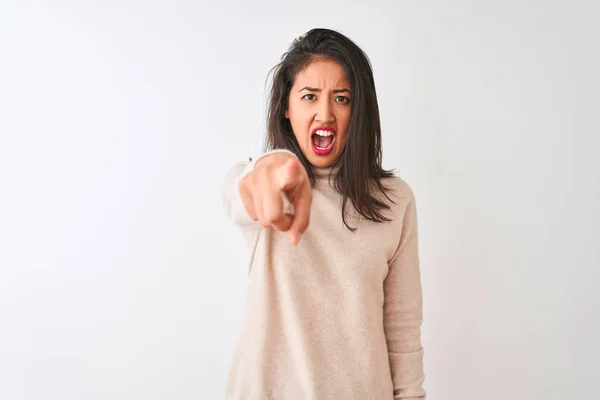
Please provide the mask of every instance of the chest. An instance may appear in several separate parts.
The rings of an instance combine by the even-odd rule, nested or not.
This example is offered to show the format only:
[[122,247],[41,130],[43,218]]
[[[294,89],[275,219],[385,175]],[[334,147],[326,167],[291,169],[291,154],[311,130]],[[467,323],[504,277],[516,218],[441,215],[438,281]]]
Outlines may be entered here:
[[[299,245],[295,248],[290,247],[284,254],[295,262],[302,264],[302,270],[296,273],[316,275],[324,282],[336,283],[347,282],[358,285],[362,284],[380,286],[388,273],[388,261],[395,252],[400,238],[401,226],[398,221],[377,223],[366,219],[358,214],[350,202],[347,205],[346,221],[353,231],[346,226],[342,217],[342,199],[337,193],[318,191],[314,191],[311,209],[310,225],[303,235]],[[273,238],[277,247],[286,246],[287,235],[280,233]]]

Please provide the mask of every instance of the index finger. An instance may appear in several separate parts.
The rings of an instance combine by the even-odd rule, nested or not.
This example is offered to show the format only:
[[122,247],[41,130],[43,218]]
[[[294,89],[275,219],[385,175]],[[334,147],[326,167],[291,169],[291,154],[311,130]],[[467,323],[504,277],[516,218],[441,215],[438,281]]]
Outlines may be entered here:
[[290,240],[294,246],[298,244],[301,235],[308,227],[310,219],[310,212],[312,200],[312,194],[309,183],[305,181],[295,194],[294,198],[290,200],[294,207],[294,215],[291,227],[290,228]]

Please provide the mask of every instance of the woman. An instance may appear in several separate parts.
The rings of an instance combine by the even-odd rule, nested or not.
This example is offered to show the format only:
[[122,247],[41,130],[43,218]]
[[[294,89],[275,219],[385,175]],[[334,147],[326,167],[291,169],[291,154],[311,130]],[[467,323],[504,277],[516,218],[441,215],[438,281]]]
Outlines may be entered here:
[[412,190],[404,181],[381,167],[381,129],[372,69],[366,55],[346,36],[331,30],[315,28],[296,40],[275,69],[268,116],[267,151],[252,162],[236,165],[226,179],[224,203],[227,214],[241,229],[251,251],[249,282],[242,332],[234,356],[227,387],[228,399],[378,399],[424,399],[423,351],[420,338],[422,306],[418,251],[416,206]]

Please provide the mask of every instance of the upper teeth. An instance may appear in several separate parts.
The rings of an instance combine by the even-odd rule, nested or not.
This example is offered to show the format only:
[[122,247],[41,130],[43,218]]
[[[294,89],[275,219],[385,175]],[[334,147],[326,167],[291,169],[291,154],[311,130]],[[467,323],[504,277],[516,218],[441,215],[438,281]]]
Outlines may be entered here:
[[322,130],[317,130],[315,133],[320,136],[327,137],[327,136],[331,136],[334,134],[330,131]]

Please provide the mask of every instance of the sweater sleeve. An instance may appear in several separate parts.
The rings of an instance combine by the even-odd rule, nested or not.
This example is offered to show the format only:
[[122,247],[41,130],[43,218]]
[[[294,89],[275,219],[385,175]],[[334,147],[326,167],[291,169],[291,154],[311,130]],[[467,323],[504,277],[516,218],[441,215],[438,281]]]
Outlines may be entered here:
[[400,400],[424,400],[426,395],[422,386],[425,378],[423,368],[423,350],[421,342],[422,308],[422,293],[419,263],[417,217],[415,199],[412,190],[407,186],[409,193],[409,200],[404,215],[401,236],[399,245],[389,264],[388,274],[384,282],[384,327],[394,390],[394,399]]
[[242,201],[239,189],[239,181],[253,170],[256,162],[267,155],[279,152],[286,152],[295,156],[293,152],[283,149],[277,149],[262,154],[253,160],[248,162],[241,162],[234,165],[225,178],[222,190],[222,202],[226,215],[237,225],[241,228],[259,228],[260,224],[256,221],[252,220],[248,214]]

